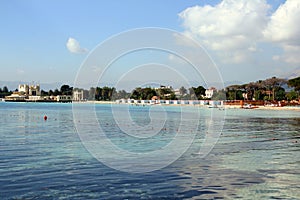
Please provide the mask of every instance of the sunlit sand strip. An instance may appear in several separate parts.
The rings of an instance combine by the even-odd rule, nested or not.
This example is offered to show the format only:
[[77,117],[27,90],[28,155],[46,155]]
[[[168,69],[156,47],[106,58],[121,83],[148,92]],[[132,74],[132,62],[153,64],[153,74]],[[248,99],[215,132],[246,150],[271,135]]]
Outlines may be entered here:
[[[157,105],[164,106],[189,106],[194,107],[196,106],[205,108],[209,106],[205,105],[194,104],[151,104],[133,103],[127,103],[128,105],[149,106],[153,106]],[[253,109],[271,110],[295,110],[300,111],[300,106],[285,106],[281,107],[271,106],[256,106],[258,107]],[[83,103],[100,104],[124,104],[125,106],[125,103],[118,103],[114,101],[86,101],[82,102],[75,102],[78,103]],[[233,109],[242,109],[240,105],[224,105],[222,106],[218,106],[218,108]]]

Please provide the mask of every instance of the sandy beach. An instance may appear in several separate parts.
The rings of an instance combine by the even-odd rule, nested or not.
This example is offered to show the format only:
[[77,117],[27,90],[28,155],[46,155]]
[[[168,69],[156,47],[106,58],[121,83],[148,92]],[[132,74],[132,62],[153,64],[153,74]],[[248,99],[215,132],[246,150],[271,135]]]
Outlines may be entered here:
[[[293,106],[285,106],[281,107],[271,106],[258,106],[255,108],[252,109],[270,110],[299,110],[300,112],[300,105],[299,107]],[[244,109],[239,105],[225,105],[224,108],[227,109]],[[252,110],[251,108],[250,110]]]
[[[285,106],[281,107],[271,106],[257,106],[257,107],[248,110],[258,109],[261,110],[291,110],[300,111],[300,106]],[[134,103],[129,105],[146,106],[152,106],[156,105],[165,106],[193,106],[191,107],[197,106],[205,108],[209,108],[208,107],[207,105],[199,105],[181,104],[140,104],[142,103],[137,104]],[[78,103],[82,103],[99,104],[115,104],[126,105],[123,103],[118,103],[114,101],[87,101],[83,102],[75,102]],[[240,105],[226,105],[222,106],[218,106],[217,108],[234,109],[242,109]]]

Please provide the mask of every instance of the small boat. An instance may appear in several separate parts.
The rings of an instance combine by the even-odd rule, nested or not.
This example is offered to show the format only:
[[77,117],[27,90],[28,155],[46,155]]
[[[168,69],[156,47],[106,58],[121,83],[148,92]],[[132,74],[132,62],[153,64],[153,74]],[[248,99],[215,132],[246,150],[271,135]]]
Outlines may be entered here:
[[258,106],[254,106],[251,104],[244,104],[242,108],[245,109],[253,109],[258,108]]

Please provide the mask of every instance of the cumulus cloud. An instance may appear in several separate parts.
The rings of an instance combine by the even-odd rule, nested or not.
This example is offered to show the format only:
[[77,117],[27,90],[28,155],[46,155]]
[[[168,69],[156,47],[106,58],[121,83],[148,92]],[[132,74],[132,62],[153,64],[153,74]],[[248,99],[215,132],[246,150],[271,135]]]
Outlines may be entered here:
[[294,64],[300,64],[300,27],[298,24],[300,20],[300,1],[292,0],[288,0],[283,4],[271,15],[270,20],[267,27],[263,32],[266,41],[276,43],[282,47],[284,54],[282,55],[275,55],[274,58],[276,60],[283,61],[287,63]]
[[271,6],[264,0],[224,0],[214,6],[207,5],[205,6],[196,6],[190,7],[178,14],[182,22],[186,35],[191,35],[201,41],[204,46],[213,51],[220,56],[220,60],[227,62],[229,61],[237,63],[241,63],[246,61],[256,52],[261,49],[256,48],[260,45],[279,45],[282,49],[285,55],[274,55],[275,59],[290,63],[300,63],[300,60],[296,54],[300,55],[299,49],[300,45],[300,26],[297,25],[300,20],[300,1],[294,0],[288,0],[277,9],[274,13],[270,13]]
[[183,25],[188,33],[201,40],[204,45],[210,49],[217,51],[230,51],[234,50],[238,51],[239,57],[236,61],[242,61],[244,56],[240,54],[244,53],[256,51],[256,42],[262,38],[262,31],[267,25],[268,20],[267,13],[270,6],[263,0],[223,0],[222,2],[213,7],[209,5],[203,6],[196,6],[188,8],[180,13],[179,16],[183,22]]
[[70,37],[67,42],[66,45],[68,50],[72,53],[86,53],[89,51],[86,49],[81,47],[79,43],[76,39]]
[[265,1],[261,0],[223,0],[222,2],[214,7],[208,5],[203,7],[197,6],[191,7],[183,11],[179,15],[183,20],[184,26],[193,33],[205,37],[226,37],[234,35],[237,36],[260,36],[261,30],[265,26],[267,21],[266,14],[269,6]]
[[291,45],[300,45],[300,27],[298,24],[300,20],[300,1],[292,0],[287,0],[284,4],[279,7],[272,15],[269,22],[268,26],[264,31],[264,35],[266,39],[272,41],[285,43]]

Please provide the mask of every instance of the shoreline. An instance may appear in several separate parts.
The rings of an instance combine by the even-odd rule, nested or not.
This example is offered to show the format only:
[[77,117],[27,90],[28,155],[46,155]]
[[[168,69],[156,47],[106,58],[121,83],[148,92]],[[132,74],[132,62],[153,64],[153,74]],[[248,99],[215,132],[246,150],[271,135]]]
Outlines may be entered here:
[[[89,104],[107,104],[122,105],[141,106],[184,106],[195,107],[195,106],[203,108],[212,109],[234,109],[253,110],[287,110],[300,111],[300,106],[284,106],[280,107],[274,106],[255,106],[257,107],[251,109],[241,108],[241,106],[239,105],[219,105],[215,107],[212,108],[208,106],[210,105],[205,105],[193,104],[195,105],[189,104],[152,104],[132,103],[118,103],[114,101],[76,101],[72,102],[67,102],[70,103]],[[45,103],[67,103],[65,102],[42,102]],[[26,103],[42,103],[40,102],[36,102],[31,101]],[[11,101],[6,101],[9,102],[13,102]],[[2,101],[0,101],[0,102],[4,102]],[[13,101],[16,102],[18,101]]]
[[[133,103],[118,103],[114,101],[85,101],[87,102],[82,102],[85,103],[104,104],[126,105],[139,106],[157,106],[155,105],[164,106],[186,106],[195,107],[195,106],[203,108],[214,109],[214,108],[209,108],[208,105],[201,105],[197,104],[193,105],[189,104],[151,104]],[[272,106],[257,106],[256,108],[250,109],[241,108],[241,106],[239,105],[225,105],[221,106],[217,106],[216,108],[219,109],[223,108],[224,109],[234,109],[253,110],[299,110],[300,112],[300,106],[284,106],[280,107]],[[80,101],[79,103],[81,103]]]
[[241,106],[225,105],[224,108],[227,109],[237,109],[252,110],[299,110],[300,112],[300,106],[296,107],[298,106],[284,106],[280,107],[272,106],[258,106],[255,108],[249,109],[241,108]]

